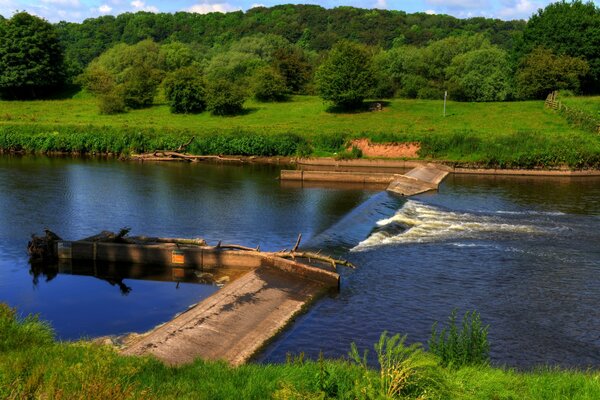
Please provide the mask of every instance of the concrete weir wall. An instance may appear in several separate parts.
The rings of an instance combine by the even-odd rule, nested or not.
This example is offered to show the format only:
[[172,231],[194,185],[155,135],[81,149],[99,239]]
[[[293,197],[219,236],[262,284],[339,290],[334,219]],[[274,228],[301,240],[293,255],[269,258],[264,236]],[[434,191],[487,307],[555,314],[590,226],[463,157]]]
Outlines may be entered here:
[[231,250],[207,246],[194,246],[170,244],[140,245],[76,241],[59,241],[56,248],[59,259],[86,260],[127,263],[170,265],[174,268],[192,268],[198,270],[213,270],[221,267],[243,269],[248,271],[201,302],[164,324],[130,342],[121,352],[128,355],[138,355],[151,354],[171,366],[192,362],[197,358],[226,361],[233,365],[243,364],[288,324],[300,312],[319,296],[332,288],[339,289],[339,277],[337,273],[273,255],[256,251]]

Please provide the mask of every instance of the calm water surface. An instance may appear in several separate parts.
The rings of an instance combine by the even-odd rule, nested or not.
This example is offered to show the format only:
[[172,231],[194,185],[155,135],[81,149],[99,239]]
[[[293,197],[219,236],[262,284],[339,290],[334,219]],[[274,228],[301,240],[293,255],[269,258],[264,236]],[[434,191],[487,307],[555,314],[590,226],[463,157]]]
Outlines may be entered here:
[[21,313],[37,313],[52,323],[61,339],[147,330],[219,289],[214,285],[200,284],[192,277],[176,284],[166,271],[121,270],[117,275],[108,268],[82,267],[49,271],[30,268],[24,248],[30,235],[49,227],[66,239],[78,238],[128,225],[134,233],[161,236],[201,236],[215,242],[221,240],[276,250],[292,245],[298,232],[305,236],[304,246],[344,256],[360,266],[356,271],[343,270],[342,292],[318,302],[256,358],[261,362],[284,361],[286,354],[303,352],[315,358],[321,350],[329,357],[346,356],[351,342],[370,349],[382,330],[408,334],[409,341],[427,341],[432,322],[445,320],[452,309],[479,311],[490,328],[493,361],[522,368],[538,364],[560,364],[564,366],[600,366],[600,179],[551,179],[449,176],[437,193],[418,196],[407,201],[373,190],[282,187],[276,179],[278,167],[254,166],[131,164],[112,161],[3,157],[0,164],[0,300],[17,307]]

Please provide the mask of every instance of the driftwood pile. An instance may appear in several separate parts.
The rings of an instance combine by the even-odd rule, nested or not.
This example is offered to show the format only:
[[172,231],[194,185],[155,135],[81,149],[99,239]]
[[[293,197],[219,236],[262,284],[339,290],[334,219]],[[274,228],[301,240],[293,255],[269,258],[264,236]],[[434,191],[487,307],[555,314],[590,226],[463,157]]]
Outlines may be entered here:
[[184,152],[187,147],[194,141],[195,137],[193,136],[189,141],[179,146],[175,151],[169,150],[156,150],[150,153],[136,154],[131,155],[131,160],[144,161],[169,161],[192,162],[207,161],[209,160],[227,162],[244,162],[245,160],[241,158],[231,157],[224,157],[221,155],[191,155]]
[[[218,249],[227,249],[243,251],[258,252],[267,256],[278,257],[288,259],[304,259],[311,263],[314,261],[321,262],[331,266],[335,270],[338,265],[355,268],[353,264],[345,260],[333,258],[316,252],[298,251],[302,236],[300,233],[295,244],[291,250],[284,249],[276,252],[261,252],[259,247],[254,248],[231,244],[223,244],[220,240],[216,246],[209,246],[205,240],[201,238],[165,238],[141,236],[128,236],[131,228],[122,228],[118,232],[104,231],[98,234],[79,240],[85,242],[91,242],[114,243],[144,245],[167,243],[171,243],[179,245],[188,245]],[[44,236],[40,236],[32,235],[32,239],[28,244],[28,252],[32,261],[51,261],[56,259],[55,246],[55,242],[62,240],[59,236],[46,228]]]

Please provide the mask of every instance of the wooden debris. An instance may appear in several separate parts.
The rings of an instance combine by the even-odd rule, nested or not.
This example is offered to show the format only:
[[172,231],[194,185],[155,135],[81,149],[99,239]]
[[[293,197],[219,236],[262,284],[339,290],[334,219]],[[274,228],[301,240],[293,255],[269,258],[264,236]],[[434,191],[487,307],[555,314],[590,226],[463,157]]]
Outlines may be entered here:
[[45,232],[44,236],[37,236],[34,234],[31,235],[31,241],[29,241],[27,247],[29,256],[31,261],[44,261],[51,260],[56,257],[54,246],[55,241],[63,240],[53,232],[45,228],[44,232]]

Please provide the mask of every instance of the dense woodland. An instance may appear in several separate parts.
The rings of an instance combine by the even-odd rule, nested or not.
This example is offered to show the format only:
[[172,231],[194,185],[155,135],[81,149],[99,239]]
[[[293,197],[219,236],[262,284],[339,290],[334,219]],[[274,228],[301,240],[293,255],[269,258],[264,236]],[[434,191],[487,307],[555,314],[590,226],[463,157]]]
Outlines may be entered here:
[[283,5],[270,8],[259,7],[243,12],[200,14],[181,12],[173,14],[132,13],[88,19],[80,23],[61,22],[54,25],[23,12],[6,19],[0,16],[0,96],[6,99],[39,98],[66,92],[64,88],[83,87],[100,98],[100,112],[111,113],[151,106],[159,94],[169,102],[173,112],[188,113],[209,110],[214,114],[234,114],[241,111],[246,97],[252,96],[261,101],[285,101],[290,94],[318,94],[335,105],[350,108],[360,106],[364,98],[441,98],[447,90],[451,99],[467,101],[496,101],[543,98],[549,91],[558,89],[587,94],[600,93],[600,9],[592,3],[561,1],[540,10],[526,22],[480,18],[460,19],[445,15],[409,14],[399,11],[371,10],[343,7],[328,9],[312,5]]

